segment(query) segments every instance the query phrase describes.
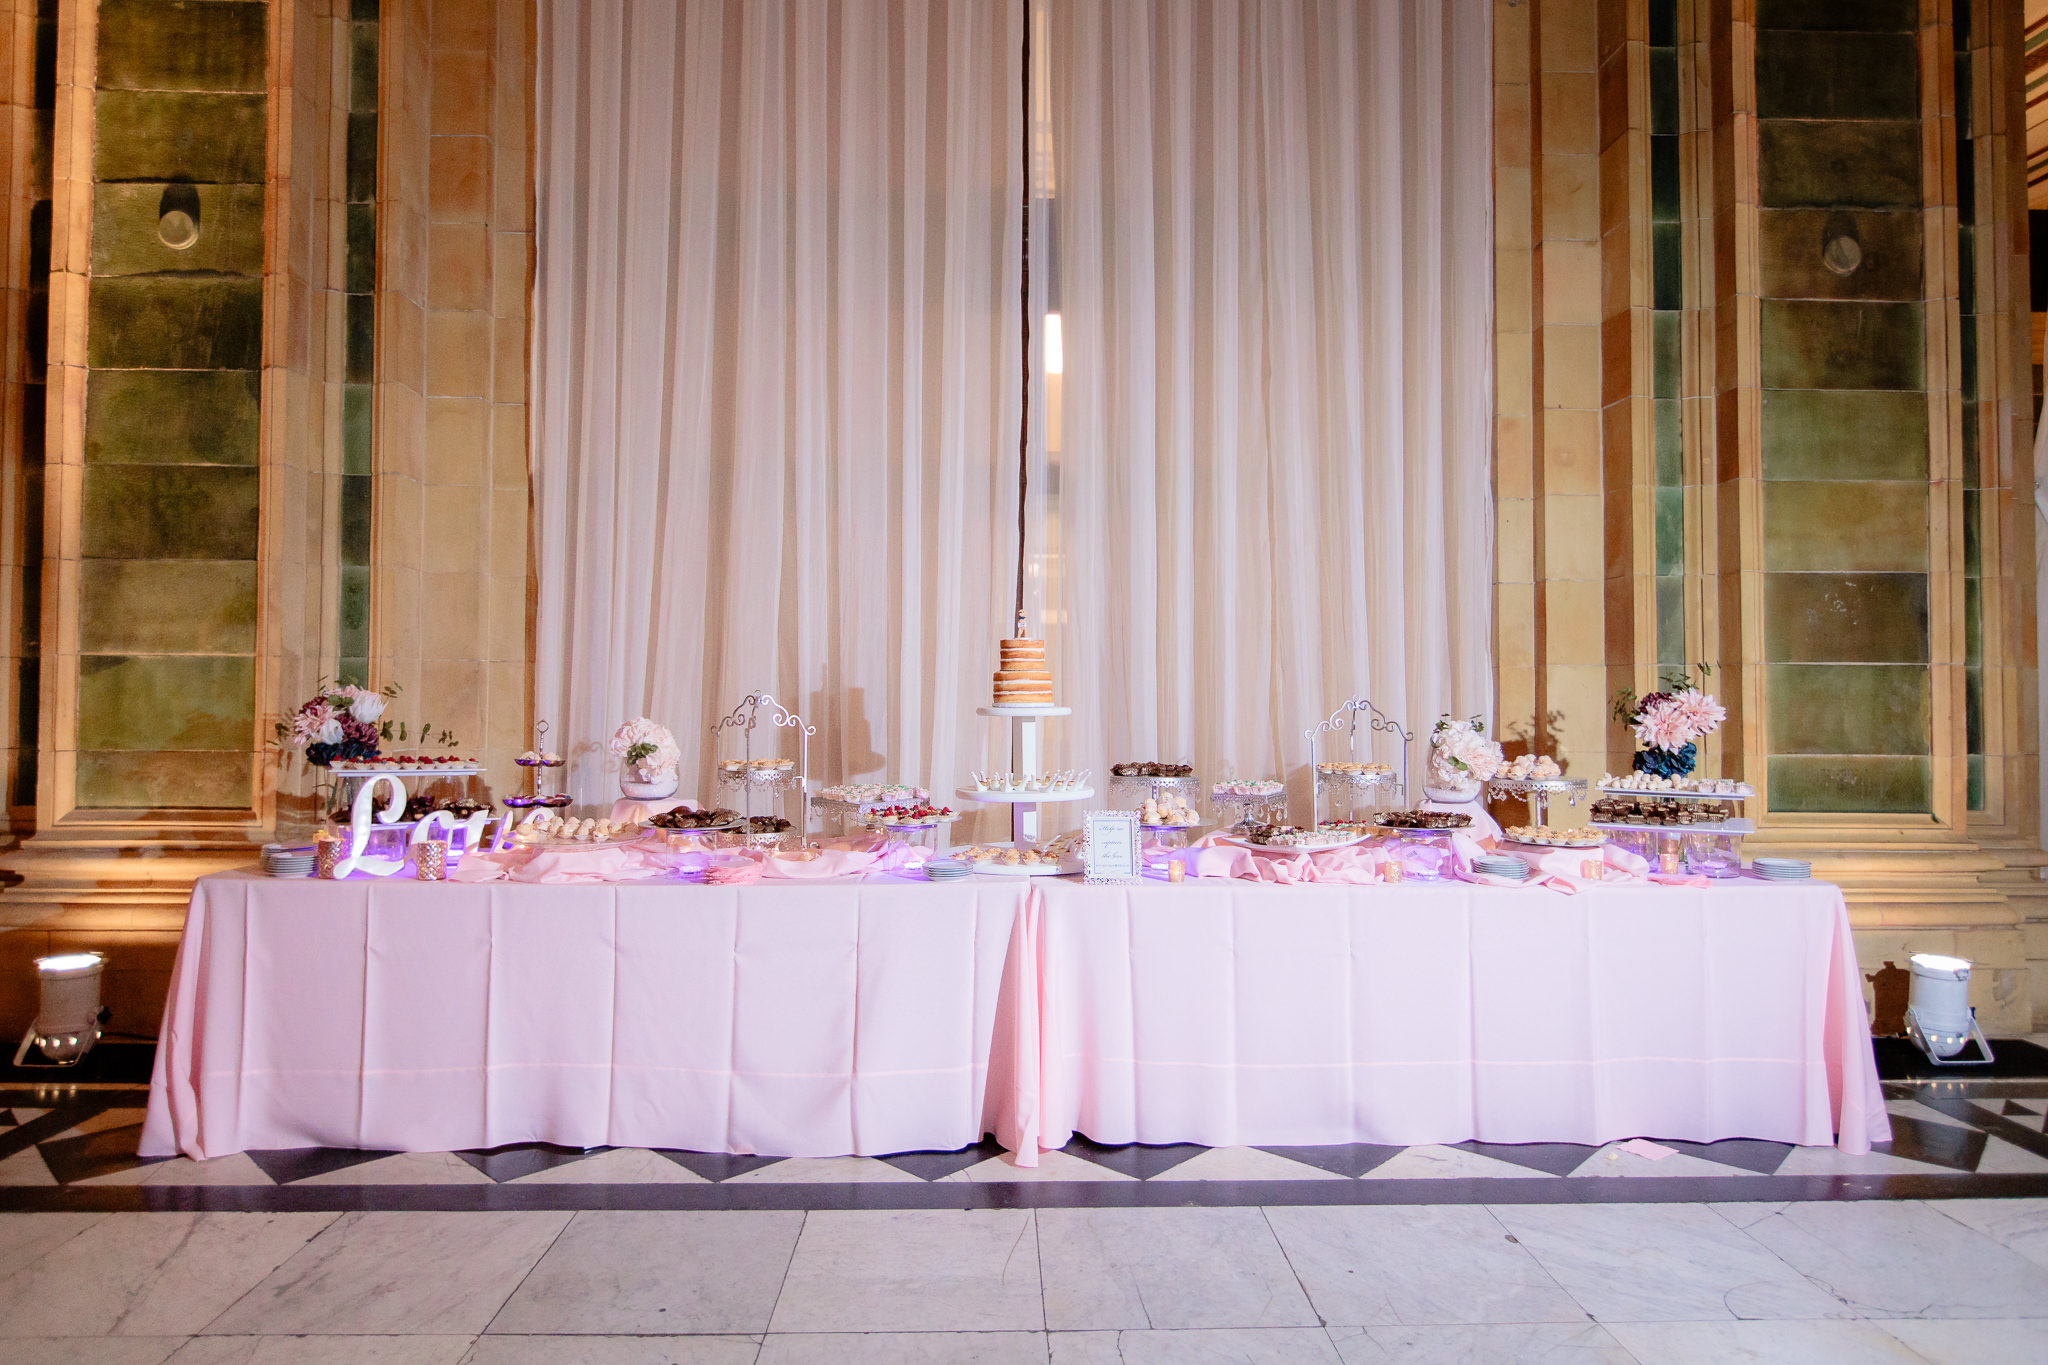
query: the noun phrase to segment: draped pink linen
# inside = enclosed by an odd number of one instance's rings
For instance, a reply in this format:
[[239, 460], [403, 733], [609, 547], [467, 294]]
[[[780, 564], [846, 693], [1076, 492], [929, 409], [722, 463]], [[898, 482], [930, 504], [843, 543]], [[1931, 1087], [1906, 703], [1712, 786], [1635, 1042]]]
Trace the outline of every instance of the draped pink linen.
[[990, 1132], [1018, 1140], [1008, 1109], [1011, 1081], [989, 1085], [991, 1040], [1011, 1054], [1018, 1025], [997, 1013], [1023, 892], [1014, 886], [764, 882], [737, 888], [643, 885], [426, 884], [406, 880], [286, 881], [233, 872], [197, 882], [164, 1017], [141, 1153], [211, 1157], [240, 1150], [325, 1146], [418, 1151], [476, 1149], [525, 1142], [823, 1156], [965, 1147]]
[[985, 879], [949, 884], [765, 879], [741, 886], [281, 881], [232, 872], [196, 884], [163, 1021], [141, 1148], [145, 1156], [318, 1146], [434, 1151], [541, 1142], [810, 1156], [963, 1148], [991, 1132], [1027, 1166], [1078, 1131], [1100, 1142], [1302, 1145], [1754, 1138], [1864, 1150], [1889, 1134], [1844, 905], [1836, 887], [1722, 883], [1703, 889], [1588, 884], [1569, 897], [1532, 887], [1279, 885], [1234, 879], [1122, 888]]
[[1040, 1147], [1060, 1148], [1077, 1132], [1103, 1144], [1287, 1145], [1571, 1142], [1588, 1145], [1639, 1136], [1703, 1142], [1741, 1136], [1861, 1152], [1890, 1137], [1843, 899], [1835, 886], [1723, 882], [1704, 888], [1589, 885], [1569, 897], [1540, 889], [1404, 884], [1397, 887], [1290, 886], [1205, 879], [1198, 887], [1129, 889], [1063, 885], [1040, 888]]

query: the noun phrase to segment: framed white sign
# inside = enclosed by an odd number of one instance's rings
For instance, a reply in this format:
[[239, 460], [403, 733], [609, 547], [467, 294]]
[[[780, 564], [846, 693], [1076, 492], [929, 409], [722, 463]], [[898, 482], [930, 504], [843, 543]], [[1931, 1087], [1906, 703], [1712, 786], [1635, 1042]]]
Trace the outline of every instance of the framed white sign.
[[1102, 885], [1136, 885], [1142, 880], [1142, 845], [1137, 813], [1130, 810], [1088, 811], [1083, 816], [1083, 843], [1084, 883]]

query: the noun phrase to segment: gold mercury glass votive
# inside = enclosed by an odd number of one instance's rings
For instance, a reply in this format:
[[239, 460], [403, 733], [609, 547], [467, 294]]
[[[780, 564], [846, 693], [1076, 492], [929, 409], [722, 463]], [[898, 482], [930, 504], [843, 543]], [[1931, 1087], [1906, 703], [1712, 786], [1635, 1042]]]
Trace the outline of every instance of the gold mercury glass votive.
[[327, 830], [320, 830], [316, 836], [315, 845], [315, 876], [319, 879], [335, 879], [337, 863], [344, 854], [346, 842]]
[[1400, 883], [1403, 879], [1403, 868], [1398, 858], [1389, 858], [1382, 863], [1382, 871], [1384, 879], [1387, 883]]
[[1582, 864], [1582, 876], [1587, 879], [1596, 880], [1602, 879], [1604, 875], [1604, 859], [1585, 859]]
[[1183, 883], [1185, 876], [1185, 863], [1179, 859], [1172, 859], [1167, 862], [1167, 882], [1174, 884]]
[[415, 874], [417, 879], [423, 881], [444, 881], [446, 877], [446, 866], [448, 842], [444, 840], [424, 840], [415, 846]]

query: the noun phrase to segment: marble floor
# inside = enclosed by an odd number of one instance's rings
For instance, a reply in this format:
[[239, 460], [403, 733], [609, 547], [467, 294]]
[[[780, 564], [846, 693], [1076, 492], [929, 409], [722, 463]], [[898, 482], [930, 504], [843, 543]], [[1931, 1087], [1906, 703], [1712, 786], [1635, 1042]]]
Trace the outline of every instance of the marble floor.
[[2048, 1362], [2048, 1079], [1887, 1081], [1895, 1140], [1865, 1157], [1771, 1143], [1285, 1148], [1101, 1147], [1083, 1140], [1023, 1171], [996, 1149], [821, 1160], [526, 1146], [482, 1152], [403, 1154], [314, 1149], [145, 1162], [134, 1154], [145, 1092], [124, 1084], [0, 1088], [0, 1361], [10, 1365], [340, 1365], [767, 1365], [983, 1362], [1050, 1365], [1361, 1365], [1366, 1362]]
[[2048, 1200], [948, 1209], [0, 1213], [0, 1357], [15, 1365], [577, 1365], [862, 1365], [867, 1362], [1093, 1365], [1363, 1365], [1367, 1362], [1929, 1362], [1977, 1365], [2048, 1360]]

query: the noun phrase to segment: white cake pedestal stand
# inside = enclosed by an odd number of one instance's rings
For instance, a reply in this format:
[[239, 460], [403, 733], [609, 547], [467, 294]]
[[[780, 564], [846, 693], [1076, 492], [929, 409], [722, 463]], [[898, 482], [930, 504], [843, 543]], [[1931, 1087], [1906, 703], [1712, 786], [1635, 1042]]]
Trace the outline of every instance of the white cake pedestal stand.
[[[1020, 850], [1036, 847], [1040, 833], [1039, 805], [1091, 799], [1095, 794], [1092, 788], [1080, 788], [1057, 792], [1022, 792], [994, 791], [965, 787], [956, 792], [962, 800], [1011, 804], [1012, 845]], [[1072, 715], [1070, 707], [1048, 706], [1040, 707], [977, 707], [977, 715], [1011, 721], [1010, 772], [1026, 776], [1040, 771], [1041, 753], [1039, 722], [1044, 718]]]

